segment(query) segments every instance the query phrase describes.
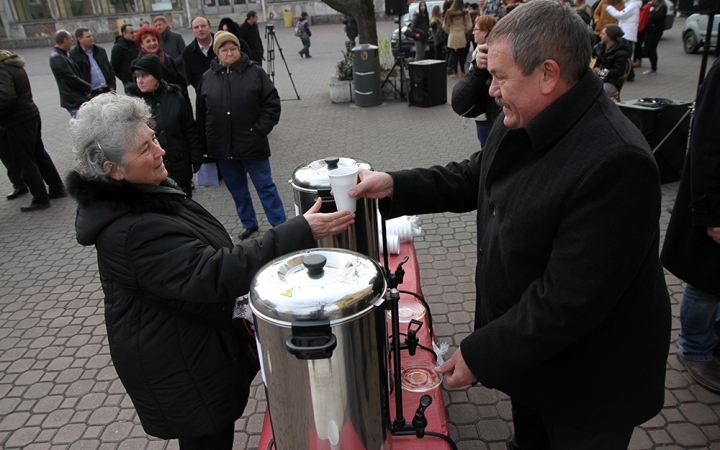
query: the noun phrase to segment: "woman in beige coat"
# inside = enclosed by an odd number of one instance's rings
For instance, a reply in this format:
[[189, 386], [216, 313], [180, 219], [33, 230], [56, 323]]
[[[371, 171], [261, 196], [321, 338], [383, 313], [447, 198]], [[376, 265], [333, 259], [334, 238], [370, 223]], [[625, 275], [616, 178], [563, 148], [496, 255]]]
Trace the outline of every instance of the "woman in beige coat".
[[472, 28], [472, 23], [469, 14], [464, 8], [463, 0], [454, 0], [453, 4], [450, 9], [446, 12], [443, 24], [443, 29], [447, 32], [448, 36], [447, 49], [449, 53], [448, 65], [451, 78], [458, 78], [458, 73], [457, 66], [459, 61], [459, 66], [460, 76], [465, 76], [465, 66], [467, 54], [467, 42], [466, 35]]

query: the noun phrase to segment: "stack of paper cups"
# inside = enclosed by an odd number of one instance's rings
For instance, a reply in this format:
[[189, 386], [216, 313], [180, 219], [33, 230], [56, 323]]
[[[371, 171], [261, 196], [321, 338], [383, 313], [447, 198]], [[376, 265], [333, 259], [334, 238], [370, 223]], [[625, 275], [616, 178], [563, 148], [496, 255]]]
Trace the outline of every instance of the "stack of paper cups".
[[[388, 235], [387, 238], [389, 253], [395, 255], [400, 254], [400, 241], [397, 235]], [[379, 244], [380, 252], [384, 252], [382, 237]]]

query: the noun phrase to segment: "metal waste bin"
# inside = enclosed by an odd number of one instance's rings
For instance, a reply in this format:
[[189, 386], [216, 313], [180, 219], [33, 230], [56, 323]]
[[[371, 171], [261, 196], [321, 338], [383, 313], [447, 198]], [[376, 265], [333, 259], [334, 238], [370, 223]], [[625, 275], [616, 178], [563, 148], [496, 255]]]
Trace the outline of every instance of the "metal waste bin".
[[355, 98], [355, 105], [364, 107], [381, 105], [382, 99], [380, 65], [378, 47], [368, 44], [363, 44], [353, 48], [353, 78]]
[[294, 26], [293, 22], [293, 18], [292, 11], [290, 8], [284, 8], [283, 10], [284, 22], [284, 26], [287, 27], [292, 27]]

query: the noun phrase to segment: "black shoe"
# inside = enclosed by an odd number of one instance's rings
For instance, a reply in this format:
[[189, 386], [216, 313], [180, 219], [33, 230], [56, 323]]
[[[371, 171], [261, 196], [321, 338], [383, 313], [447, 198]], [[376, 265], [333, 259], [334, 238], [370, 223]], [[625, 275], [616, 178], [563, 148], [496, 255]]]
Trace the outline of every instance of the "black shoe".
[[64, 187], [64, 186], [59, 187], [61, 188], [54, 189], [50, 189], [49, 192], [49, 196], [48, 194], [49, 199], [54, 199], [63, 198], [68, 196], [68, 193]]
[[304, 57], [308, 58], [312, 58], [312, 56], [308, 54]]
[[301, 52], [299, 52], [299, 54], [301, 57], [302, 59], [304, 56], [305, 55]]
[[243, 231], [239, 234], [239, 238], [241, 241], [246, 239], [250, 237], [250, 236], [258, 231], [258, 226], [257, 226], [247, 229], [243, 229]]
[[36, 203], [34, 200], [29, 206], [25, 207], [21, 207], [21, 212], [30, 212], [38, 210], [47, 209], [51, 207], [50, 203], [49, 202], [45, 203]]
[[5, 197], [9, 200], [12, 200], [17, 198], [29, 192], [29, 190], [26, 186], [25, 188], [14, 188], [14, 190], [9, 194]]
[[684, 358], [679, 351], [676, 358], [683, 364], [693, 379], [693, 380], [706, 389], [717, 394], [720, 394], [720, 366], [714, 360], [706, 361], [692, 361]]

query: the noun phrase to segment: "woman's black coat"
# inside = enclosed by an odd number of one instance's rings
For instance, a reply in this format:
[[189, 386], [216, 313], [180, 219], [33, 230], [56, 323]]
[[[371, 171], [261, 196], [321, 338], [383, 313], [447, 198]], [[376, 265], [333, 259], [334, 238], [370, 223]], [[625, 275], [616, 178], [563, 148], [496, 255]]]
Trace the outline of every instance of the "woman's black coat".
[[205, 136], [203, 142], [205, 154], [212, 158], [235, 159], [259, 159], [271, 157], [267, 136], [279, 121], [281, 109], [280, 98], [274, 85], [265, 71], [251, 60], [243, 53], [239, 60], [230, 67], [223, 67], [215, 57], [211, 62], [210, 69], [204, 73], [196, 91], [196, 117], [201, 136]]
[[413, 32], [421, 34], [421, 39], [418, 40], [424, 43], [427, 42], [428, 38], [429, 24], [429, 17], [421, 14], [418, 10], [418, 12], [414, 17], [411, 24], [411, 28]]
[[169, 177], [184, 189], [189, 187], [193, 176], [192, 163], [202, 163], [203, 159], [201, 141], [197, 125], [193, 117], [192, 108], [188, 100], [182, 95], [178, 86], [166, 84], [163, 80], [155, 91], [143, 94], [134, 82], [125, 89], [128, 95], [142, 98], [149, 104], [152, 109], [155, 125], [154, 130], [160, 144], [166, 153], [163, 158]]
[[720, 245], [711, 239], [707, 233], [707, 227], [720, 227], [720, 112], [720, 60], [715, 60], [701, 87], [696, 104], [695, 116], [689, 151], [686, 156], [681, 180], [673, 211], [668, 227], [661, 256], [664, 266], [677, 277], [699, 289], [716, 296], [720, 296]]
[[604, 79], [605, 82], [613, 84], [617, 89], [621, 89], [625, 80], [625, 73], [630, 57], [630, 47], [627, 41], [620, 37], [610, 49], [606, 51], [606, 44], [602, 42], [598, 43], [593, 49], [593, 55], [597, 58], [595, 68], [607, 69], [607, 74]]
[[[177, 66], [173, 58], [163, 54], [162, 60], [164, 58], [162, 73], [162, 79], [169, 84], [173, 84], [179, 87], [182, 94], [185, 98], [189, 99], [187, 88], [187, 82], [184, 76]], [[131, 66], [134, 66], [147, 53], [141, 50], [136, 59], [132, 61]], [[157, 56], [160, 57], [161, 50], [159, 50]], [[135, 78], [133, 74], [132, 78]]]
[[[251, 280], [263, 265], [284, 254], [316, 245], [310, 228], [302, 215], [266, 232], [261, 241], [234, 246], [228, 233], [216, 219], [200, 205], [186, 197], [171, 181], [165, 180], [158, 186], [113, 181], [87, 181], [74, 171], [67, 178], [67, 188], [79, 204], [76, 219], [77, 240], [81, 244], [96, 247], [99, 273], [105, 297], [105, 319], [111, 358], [120, 379], [134, 404], [143, 427], [148, 434], [165, 439], [216, 435], [241, 416], [248, 399], [250, 385], [259, 368], [255, 343], [246, 332], [215, 328], [197, 322], [201, 320], [230, 326], [235, 299], [248, 292]], [[157, 305], [192, 316], [192, 320], [162, 310]]]

